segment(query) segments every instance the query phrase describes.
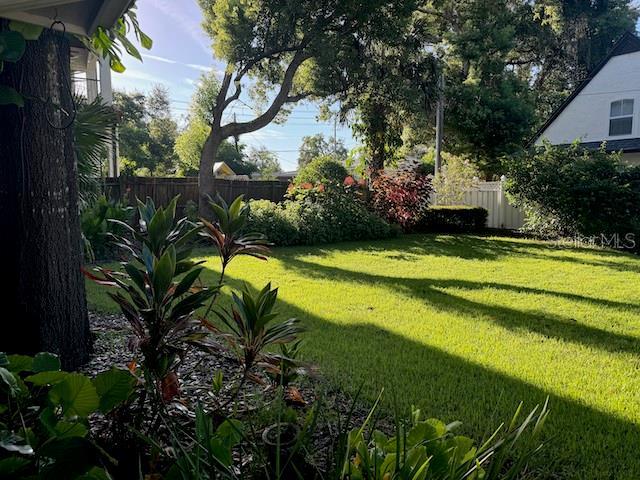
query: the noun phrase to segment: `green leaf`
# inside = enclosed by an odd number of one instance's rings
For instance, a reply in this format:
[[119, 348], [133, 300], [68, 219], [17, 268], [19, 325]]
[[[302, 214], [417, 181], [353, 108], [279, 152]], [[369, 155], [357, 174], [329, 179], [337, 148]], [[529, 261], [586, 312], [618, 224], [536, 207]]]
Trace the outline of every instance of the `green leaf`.
[[31, 383], [36, 386], [53, 385], [59, 383], [65, 379], [69, 375], [67, 372], [57, 371], [52, 371], [48, 372], [43, 372], [26, 377], [25, 381]]
[[99, 467], [94, 467], [86, 473], [76, 478], [76, 480], [112, 480], [112, 477], [103, 469]]
[[222, 370], [218, 370], [215, 374], [213, 378], [212, 386], [214, 393], [218, 393], [222, 390], [223, 384], [223, 374]]
[[49, 353], [43, 352], [36, 355], [33, 360], [33, 372], [37, 373], [49, 371], [59, 371], [61, 367], [60, 361], [57, 355]]
[[88, 428], [81, 423], [77, 422], [70, 422], [62, 420], [57, 423], [55, 427], [55, 436], [58, 438], [85, 437], [88, 432]]
[[0, 460], [0, 477], [12, 475], [25, 467], [31, 463], [29, 459], [18, 457], [11, 457]]
[[17, 373], [27, 371], [33, 371], [33, 357], [25, 355], [11, 355], [7, 357], [9, 363], [7, 367], [11, 372]]
[[17, 381], [13, 374], [8, 370], [0, 366], [0, 383], [8, 392], [11, 397], [15, 397], [20, 393], [20, 389], [18, 385]]
[[197, 268], [186, 274], [178, 284], [174, 292], [174, 295], [176, 298], [179, 297], [188, 291], [196, 280], [204, 268]]
[[172, 244], [162, 256], [155, 267], [153, 277], [153, 287], [155, 296], [160, 300], [165, 294], [172, 281], [175, 271], [175, 249]]
[[49, 399], [53, 404], [62, 406], [65, 416], [70, 417], [77, 416], [82, 417], [86, 417], [97, 410], [99, 406], [99, 398], [95, 388], [87, 376], [76, 373], [69, 373], [63, 381], [55, 385], [49, 393]]
[[24, 107], [24, 99], [14, 88], [4, 85], [0, 85], [0, 105], [16, 105], [19, 107]]
[[141, 44], [145, 49], [149, 50], [151, 49], [153, 45], [153, 41], [149, 36], [144, 33], [140, 31], [139, 32], [139, 39]]
[[93, 384], [100, 399], [99, 406], [101, 412], [107, 413], [117, 406], [127, 400], [132, 393], [136, 383], [136, 379], [128, 371], [119, 369], [113, 367], [109, 370], [101, 373], [93, 380]]
[[9, 29], [13, 31], [17, 32], [21, 34], [25, 40], [37, 40], [40, 36], [44, 28], [40, 26], [14, 20], [9, 23]]
[[125, 72], [126, 68], [121, 62], [120, 60], [113, 57], [110, 60], [110, 66], [112, 70], [118, 73], [122, 73]]
[[13, 31], [2, 31], [0, 34], [0, 60], [11, 62], [16, 62], [20, 60], [24, 53], [26, 46], [26, 42], [24, 38], [20, 33]]

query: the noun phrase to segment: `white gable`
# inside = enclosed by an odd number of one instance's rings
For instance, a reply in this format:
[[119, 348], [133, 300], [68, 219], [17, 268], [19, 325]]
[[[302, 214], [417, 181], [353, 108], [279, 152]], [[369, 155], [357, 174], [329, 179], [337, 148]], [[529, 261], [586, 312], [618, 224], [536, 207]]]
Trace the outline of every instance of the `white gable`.
[[[571, 143], [577, 139], [583, 142], [598, 142], [640, 137], [640, 51], [612, 57], [607, 63], [536, 140], [536, 144], [540, 144], [545, 138], [553, 144], [566, 144]], [[634, 99], [634, 107], [632, 133], [628, 135], [616, 136], [609, 136], [609, 123], [611, 107], [611, 103], [622, 99]]]

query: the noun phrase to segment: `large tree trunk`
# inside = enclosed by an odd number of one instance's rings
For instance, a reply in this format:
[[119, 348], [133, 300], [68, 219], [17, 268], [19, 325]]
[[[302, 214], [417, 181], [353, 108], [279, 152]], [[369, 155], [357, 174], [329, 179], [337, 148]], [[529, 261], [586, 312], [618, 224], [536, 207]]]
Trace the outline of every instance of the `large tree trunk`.
[[215, 131], [213, 127], [211, 132], [205, 143], [201, 157], [199, 169], [199, 214], [204, 217], [208, 217], [211, 210], [209, 204], [209, 197], [214, 198], [215, 190], [215, 179], [213, 173], [213, 169], [218, 150], [223, 140], [220, 135], [220, 131]]
[[370, 152], [370, 156], [367, 167], [370, 178], [375, 178], [384, 170], [387, 155], [386, 148], [386, 134], [389, 127], [386, 118], [387, 112], [384, 105], [377, 103], [371, 107], [369, 117], [364, 120], [370, 123], [370, 132], [366, 140], [368, 144]]
[[68, 112], [73, 111], [70, 86], [70, 53], [68, 41], [57, 33], [45, 31], [38, 41], [29, 41], [23, 58], [16, 64], [5, 63], [0, 78], [0, 83], [14, 87], [26, 97], [24, 108], [0, 106], [0, 226], [3, 239], [3, 277], [7, 286], [4, 290], [2, 334], [0, 338], [0, 351], [32, 354], [39, 351], [47, 351], [59, 354], [65, 368], [76, 368], [88, 359], [91, 349], [91, 341], [81, 265], [82, 257], [78, 207], [77, 168], [74, 155], [72, 128], [55, 129], [49, 124], [60, 125], [67, 123], [67, 117], [50, 105], [59, 105]]

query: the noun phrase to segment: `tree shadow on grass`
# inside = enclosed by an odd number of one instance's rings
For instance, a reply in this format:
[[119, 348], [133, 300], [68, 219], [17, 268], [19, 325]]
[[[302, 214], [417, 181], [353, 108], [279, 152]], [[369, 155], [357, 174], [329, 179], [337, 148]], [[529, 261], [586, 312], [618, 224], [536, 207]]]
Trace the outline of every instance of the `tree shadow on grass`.
[[[640, 442], [640, 429], [637, 424], [594, 409], [574, 400], [563, 397], [561, 392], [547, 391], [525, 382], [369, 324], [335, 324], [279, 299], [278, 306], [283, 318], [296, 317], [302, 320], [307, 329], [304, 351], [305, 358], [318, 364], [324, 375], [337, 386], [353, 394], [363, 383], [367, 400], [372, 402], [383, 387], [386, 391], [386, 407], [395, 398], [403, 409], [415, 404], [428, 415], [440, 418], [447, 422], [460, 419], [464, 424], [464, 432], [479, 440], [486, 436], [503, 421], [510, 419], [520, 401], [524, 401], [526, 410], [550, 397], [551, 415], [545, 428], [546, 446], [532, 463], [540, 478], [561, 478], [587, 480], [640, 478], [640, 463], [636, 450]], [[243, 282], [229, 277], [231, 287], [238, 288]]]
[[[507, 237], [497, 237], [488, 235], [470, 235], [412, 234], [389, 240], [374, 241], [364, 244], [360, 242], [349, 242], [313, 247], [312, 253], [317, 256], [331, 255], [337, 253], [360, 252], [380, 253], [385, 258], [401, 260], [414, 260], [425, 255], [453, 257], [469, 260], [496, 260], [510, 256], [518, 256], [533, 259], [551, 260], [568, 263], [613, 269], [617, 271], [640, 273], [640, 258], [631, 254], [596, 248], [557, 246], [549, 242], [538, 242], [531, 240], [515, 241]], [[278, 250], [279, 256], [288, 257], [310, 252], [310, 247], [294, 247]], [[585, 254], [595, 258], [584, 258]]]
[[614, 308], [631, 310], [640, 313], [640, 305], [598, 299], [560, 292], [495, 283], [487, 283], [459, 280], [397, 277], [371, 274], [347, 270], [309, 262], [294, 258], [280, 259], [286, 264], [287, 268], [296, 269], [302, 274], [311, 274], [316, 277], [353, 283], [362, 283], [384, 286], [393, 292], [419, 298], [441, 310], [471, 316], [481, 315], [491, 321], [511, 330], [527, 330], [544, 336], [615, 353], [624, 352], [640, 355], [640, 339], [633, 336], [615, 333], [580, 323], [572, 319], [555, 316], [540, 312], [524, 311], [496, 305], [489, 305], [467, 299], [442, 290], [448, 288], [471, 290], [491, 288], [515, 292], [555, 296], [577, 302], [582, 302]]

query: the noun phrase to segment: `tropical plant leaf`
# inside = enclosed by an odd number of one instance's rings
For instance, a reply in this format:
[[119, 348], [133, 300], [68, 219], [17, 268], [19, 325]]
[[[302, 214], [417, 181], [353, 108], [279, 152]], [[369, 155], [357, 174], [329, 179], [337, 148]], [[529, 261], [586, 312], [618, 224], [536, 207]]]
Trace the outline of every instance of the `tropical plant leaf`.
[[32, 371], [35, 373], [50, 371], [56, 371], [60, 370], [61, 365], [59, 359], [57, 355], [45, 352], [34, 355], [33, 362]]
[[16, 32], [20, 33], [25, 40], [29, 40], [33, 41], [38, 39], [44, 29], [42, 26], [26, 23], [14, 20], [9, 23], [9, 29]]
[[107, 413], [117, 406], [126, 401], [133, 392], [136, 382], [135, 377], [127, 370], [123, 370], [113, 367], [109, 370], [98, 374], [93, 381], [96, 391], [99, 397], [99, 408], [101, 412]]
[[15, 31], [9, 31], [0, 31], [0, 61], [17, 62], [22, 58], [26, 47], [26, 42], [22, 34]]
[[53, 404], [61, 406], [66, 417], [78, 416], [83, 418], [96, 411], [100, 404], [98, 395], [95, 388], [87, 376], [76, 373], [69, 373], [61, 382], [56, 384], [49, 392], [49, 398]]

